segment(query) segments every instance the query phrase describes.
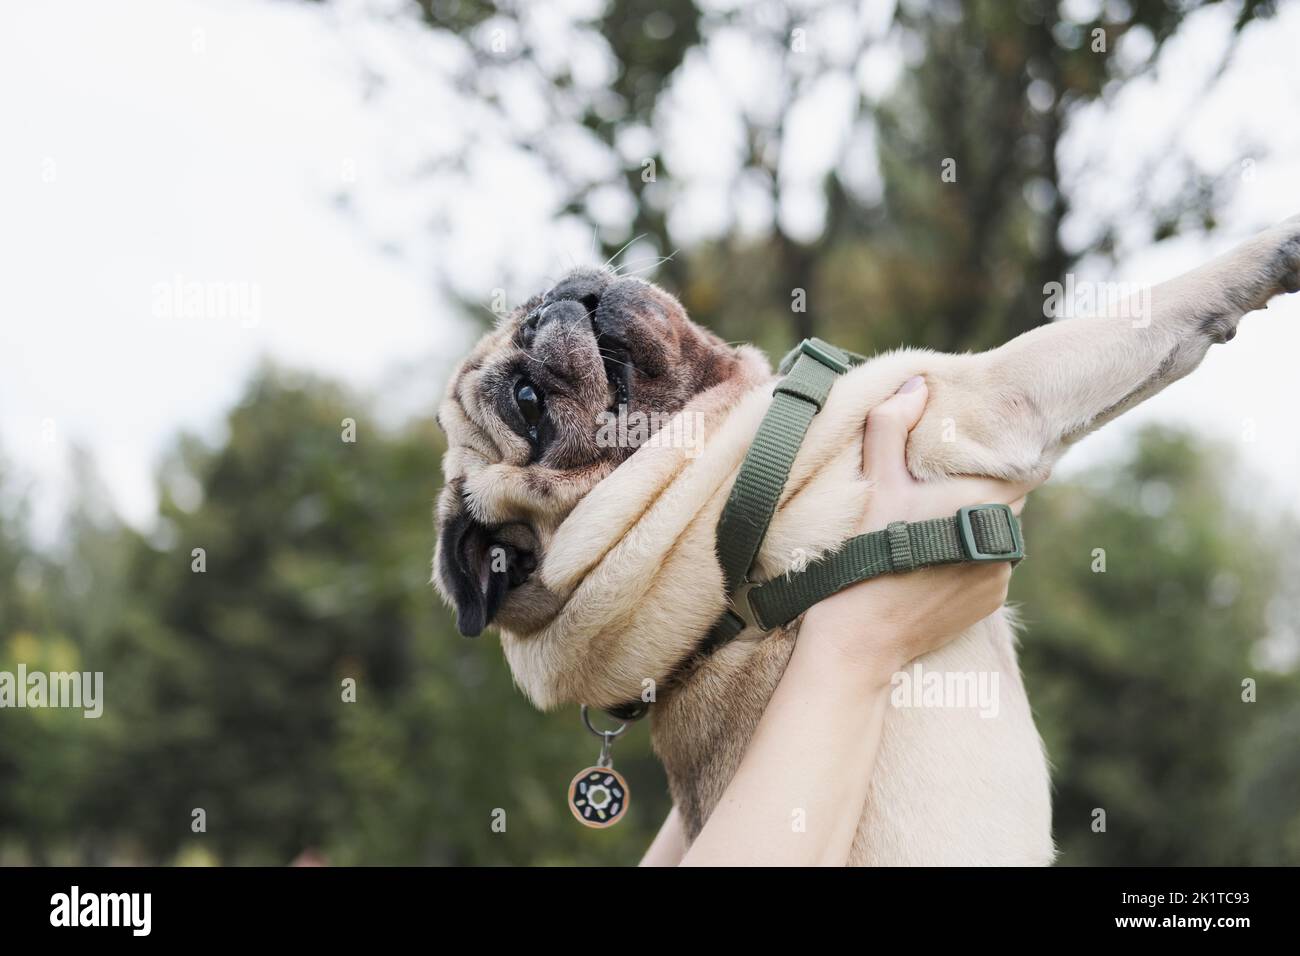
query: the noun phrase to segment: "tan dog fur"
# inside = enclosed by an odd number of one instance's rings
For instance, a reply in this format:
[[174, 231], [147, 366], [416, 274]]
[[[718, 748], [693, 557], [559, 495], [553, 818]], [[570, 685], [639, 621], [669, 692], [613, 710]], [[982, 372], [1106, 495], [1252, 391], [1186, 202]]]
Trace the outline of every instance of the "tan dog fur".
[[[744, 454], [770, 401], [773, 373], [759, 352], [741, 346], [722, 381], [695, 395], [677, 414], [700, 416], [706, 437], [700, 447], [644, 446], [621, 462], [582, 468], [542, 494], [525, 477], [538, 467], [512, 461], [511, 436], [485, 434], [485, 423], [446, 404], [439, 414], [453, 441], [444, 468], [480, 521], [529, 523], [543, 557], [535, 577], [507, 601], [500, 622], [505, 653], [519, 686], [538, 707], [619, 705], [654, 692], [653, 737], [690, 839], [697, 834], [731, 778], [791, 652], [799, 624], [765, 635], [751, 630], [707, 658], [693, 659], [692, 651], [724, 608], [722, 577], [714, 552], [714, 528]], [[990, 352], [957, 356], [910, 348], [877, 357], [842, 377], [806, 437], [751, 576], [761, 581], [842, 544], [872, 489], [860, 474], [861, 436], [866, 415], [912, 374], [926, 377], [929, 403], [908, 444], [908, 467], [918, 479], [967, 474], [1016, 479], [1043, 478], [1070, 444], [1196, 368], [1210, 344], [1230, 339], [1241, 316], [1300, 284], [1299, 216], [1259, 235], [1221, 258], [1151, 291], [1149, 322], [1123, 318], [1070, 319], [1041, 326]], [[1012, 621], [1004, 609], [921, 661], [926, 670], [998, 674], [1000, 694], [995, 718], [962, 708], [891, 708], [850, 862], [858, 865], [1047, 864], [1053, 859], [1048, 768], [1017, 666]], [[439, 515], [444, 522], [454, 505], [444, 492]], [[475, 354], [502, 348], [490, 336]], [[449, 388], [466, 390], [463, 368]], [[434, 579], [448, 593], [441, 568]]]

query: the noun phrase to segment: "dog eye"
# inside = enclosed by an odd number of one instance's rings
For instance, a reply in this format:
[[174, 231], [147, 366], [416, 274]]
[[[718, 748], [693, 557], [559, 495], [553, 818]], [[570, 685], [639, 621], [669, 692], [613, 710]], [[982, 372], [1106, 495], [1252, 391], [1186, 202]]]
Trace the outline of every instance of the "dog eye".
[[532, 439], [536, 441], [538, 428], [542, 413], [542, 406], [541, 399], [533, 385], [525, 379], [521, 379], [515, 385], [514, 398]]

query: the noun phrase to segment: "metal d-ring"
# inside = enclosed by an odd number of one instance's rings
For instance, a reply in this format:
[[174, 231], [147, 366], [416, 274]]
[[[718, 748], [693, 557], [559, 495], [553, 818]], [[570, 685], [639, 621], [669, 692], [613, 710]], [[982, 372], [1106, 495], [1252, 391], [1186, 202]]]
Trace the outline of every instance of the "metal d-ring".
[[588, 730], [594, 735], [599, 737], [612, 739], [623, 733], [630, 724], [627, 722], [621, 722], [617, 729], [611, 731], [603, 730], [599, 730], [593, 726], [590, 720], [589, 709], [588, 705], [581, 705], [581, 714], [583, 722]]
[[597, 767], [610, 767], [612, 762], [611, 757], [612, 747], [615, 739], [625, 731], [629, 725], [628, 722], [621, 722], [618, 728], [614, 730], [598, 730], [591, 724], [588, 705], [583, 704], [580, 709], [583, 722], [589, 731], [603, 740], [597, 763]]

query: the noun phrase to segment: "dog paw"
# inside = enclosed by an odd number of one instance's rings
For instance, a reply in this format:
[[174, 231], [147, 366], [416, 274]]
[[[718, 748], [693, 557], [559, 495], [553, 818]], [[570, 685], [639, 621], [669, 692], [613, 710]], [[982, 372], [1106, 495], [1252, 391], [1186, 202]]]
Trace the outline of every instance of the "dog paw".
[[1263, 281], [1256, 287], [1263, 293], [1256, 302], [1256, 307], [1266, 307], [1268, 300], [1278, 295], [1300, 292], [1300, 214], [1285, 220], [1261, 235], [1262, 244], [1256, 247], [1263, 273], [1260, 277]]

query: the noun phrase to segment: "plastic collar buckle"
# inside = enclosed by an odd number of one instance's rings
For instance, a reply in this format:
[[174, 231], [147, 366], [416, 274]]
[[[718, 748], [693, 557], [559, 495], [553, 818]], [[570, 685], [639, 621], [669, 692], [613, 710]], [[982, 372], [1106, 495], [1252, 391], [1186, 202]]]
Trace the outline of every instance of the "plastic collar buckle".
[[[976, 562], [1007, 561], [1016, 562], [1024, 557], [1022, 534], [1014, 514], [1008, 505], [999, 503], [968, 506], [960, 508], [956, 515], [963, 547], [970, 561]], [[982, 511], [1001, 512], [1010, 530], [1013, 543], [1013, 550], [1009, 552], [983, 552], [978, 548], [971, 520], [971, 514]]]
[[745, 628], [756, 627], [762, 630], [766, 630], [750, 602], [749, 595], [757, 583], [747, 580], [740, 583], [729, 597], [729, 611], [744, 624]]
[[844, 374], [850, 370], [850, 366], [845, 363], [829, 352], [818, 339], [804, 339], [800, 344], [799, 349], [803, 354], [807, 355], [837, 374]]

